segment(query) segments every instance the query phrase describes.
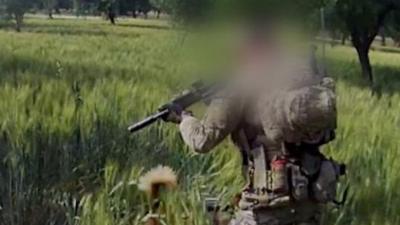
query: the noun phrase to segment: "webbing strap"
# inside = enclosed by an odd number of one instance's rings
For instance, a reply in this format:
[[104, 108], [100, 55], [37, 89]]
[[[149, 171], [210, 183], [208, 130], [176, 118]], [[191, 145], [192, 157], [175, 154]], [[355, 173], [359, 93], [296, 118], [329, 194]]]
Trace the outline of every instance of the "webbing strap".
[[251, 152], [253, 156], [254, 164], [254, 174], [253, 181], [254, 189], [257, 191], [262, 191], [267, 189], [267, 163], [263, 146], [259, 145], [261, 146], [254, 148]]

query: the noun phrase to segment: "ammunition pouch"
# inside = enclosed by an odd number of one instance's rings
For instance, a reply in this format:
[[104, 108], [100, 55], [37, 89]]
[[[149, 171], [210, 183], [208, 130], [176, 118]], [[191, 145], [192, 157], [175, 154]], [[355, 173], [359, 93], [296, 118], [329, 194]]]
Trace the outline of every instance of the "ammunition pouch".
[[[253, 150], [254, 164], [253, 186], [244, 192], [242, 196], [241, 208], [245, 209], [263, 207], [279, 207], [292, 204], [295, 202], [309, 201], [324, 204], [330, 202], [336, 202], [337, 188], [339, 177], [345, 174], [345, 165], [338, 163], [332, 159], [328, 159], [318, 151], [318, 146], [310, 151], [296, 151], [297, 154], [286, 156], [284, 169], [274, 170], [273, 162], [263, 163], [267, 160], [264, 160], [265, 155], [262, 148], [257, 148]], [[279, 191], [276, 191], [276, 186], [280, 187]], [[284, 160], [278, 159], [280, 163]]]
[[303, 158], [299, 161], [288, 164], [288, 176], [291, 183], [291, 189], [290, 193], [294, 201], [310, 200], [320, 203], [336, 202], [337, 186], [339, 181], [339, 177], [345, 174], [345, 166], [331, 159], [327, 159], [321, 155], [312, 155], [305, 153]]
[[330, 158], [329, 160], [322, 161], [321, 167], [318, 175], [316, 180], [313, 181], [311, 186], [313, 195], [313, 199], [321, 203], [336, 202], [337, 189], [337, 185], [339, 181], [339, 177], [345, 174], [345, 164], [340, 164]]
[[289, 163], [288, 168], [288, 176], [290, 188], [290, 194], [293, 200], [298, 201], [303, 201], [309, 199], [310, 195], [309, 190], [309, 184], [310, 182], [308, 178], [302, 172], [302, 167], [298, 165]]
[[219, 200], [216, 198], [209, 197], [205, 199], [204, 204], [204, 209], [207, 214], [208, 218], [212, 225], [226, 225], [232, 220], [233, 216], [233, 210], [234, 210], [233, 206], [229, 205], [222, 207], [219, 204]]

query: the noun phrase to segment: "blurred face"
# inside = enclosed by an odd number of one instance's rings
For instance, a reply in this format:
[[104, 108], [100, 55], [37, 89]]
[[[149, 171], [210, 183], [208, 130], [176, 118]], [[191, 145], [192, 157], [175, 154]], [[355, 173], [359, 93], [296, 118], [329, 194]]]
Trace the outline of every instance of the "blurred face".
[[245, 41], [243, 48], [243, 56], [245, 61], [247, 60], [252, 61], [256, 61], [262, 58], [266, 55], [267, 51], [267, 43], [260, 38], [262, 37], [256, 37]]
[[275, 57], [276, 53], [277, 53], [274, 44], [263, 35], [264, 34], [254, 33], [244, 40], [240, 48], [239, 53], [239, 59], [238, 66], [242, 72], [241, 74], [249, 76], [254, 76], [258, 74], [265, 74], [266, 69]]

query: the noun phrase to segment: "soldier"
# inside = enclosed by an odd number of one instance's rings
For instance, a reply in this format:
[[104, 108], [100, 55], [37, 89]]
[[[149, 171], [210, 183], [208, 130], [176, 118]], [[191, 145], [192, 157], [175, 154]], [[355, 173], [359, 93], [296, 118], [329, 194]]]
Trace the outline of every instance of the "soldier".
[[333, 139], [336, 126], [336, 107], [334, 85], [332, 79], [319, 76], [306, 57], [292, 56], [288, 57], [270, 40], [264, 43], [265, 37], [257, 35], [246, 42], [237, 75], [231, 80], [235, 80], [214, 97], [204, 117], [199, 119], [175, 106], [171, 106], [171, 113], [167, 120], [178, 123], [184, 142], [198, 153], [208, 153], [229, 135], [242, 153], [244, 170], [248, 182], [242, 193], [235, 219], [231, 221], [230, 225], [278, 225], [301, 224], [319, 224], [323, 205], [335, 199], [337, 180], [341, 173], [341, 167], [335, 162], [324, 157], [318, 148]]

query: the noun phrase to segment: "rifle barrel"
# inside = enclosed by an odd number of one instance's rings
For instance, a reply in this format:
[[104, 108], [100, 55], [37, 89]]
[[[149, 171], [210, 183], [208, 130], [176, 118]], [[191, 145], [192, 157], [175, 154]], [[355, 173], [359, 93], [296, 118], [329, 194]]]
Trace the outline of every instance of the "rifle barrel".
[[169, 110], [167, 109], [165, 109], [155, 114], [150, 116], [143, 120], [130, 126], [128, 129], [131, 133], [133, 133], [140, 130], [149, 125], [155, 122], [161, 118], [165, 116], [169, 113]]

